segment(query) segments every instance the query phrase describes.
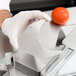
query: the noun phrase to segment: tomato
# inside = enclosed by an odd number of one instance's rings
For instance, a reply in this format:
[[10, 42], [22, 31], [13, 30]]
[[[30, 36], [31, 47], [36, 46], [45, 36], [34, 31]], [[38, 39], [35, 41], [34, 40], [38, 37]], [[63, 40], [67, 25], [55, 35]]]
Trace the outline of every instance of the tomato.
[[67, 20], [68, 22], [69, 17], [69, 13], [67, 9], [63, 7], [58, 7], [53, 10], [51, 15], [52, 19], [53, 22], [60, 25], [61, 26], [65, 24], [66, 24]]

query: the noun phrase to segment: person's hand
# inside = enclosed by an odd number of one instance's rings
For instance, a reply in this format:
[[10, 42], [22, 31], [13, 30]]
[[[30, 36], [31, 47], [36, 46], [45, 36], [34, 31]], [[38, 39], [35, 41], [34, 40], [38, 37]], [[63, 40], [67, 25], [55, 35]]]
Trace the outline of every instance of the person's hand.
[[0, 28], [1, 28], [3, 21], [7, 18], [13, 17], [12, 16], [8, 10], [0, 10]]
[[11, 18], [6, 19], [3, 23], [1, 28], [3, 33], [7, 36], [8, 36], [9, 40], [10, 40], [10, 42], [14, 48], [15, 49], [17, 50], [18, 48], [18, 44], [17, 40], [18, 42], [18, 37], [28, 26], [29, 25], [33, 22], [38, 20], [43, 19], [47, 21], [50, 21], [51, 20], [49, 16], [46, 14], [40, 11], [23, 11], [17, 14]]

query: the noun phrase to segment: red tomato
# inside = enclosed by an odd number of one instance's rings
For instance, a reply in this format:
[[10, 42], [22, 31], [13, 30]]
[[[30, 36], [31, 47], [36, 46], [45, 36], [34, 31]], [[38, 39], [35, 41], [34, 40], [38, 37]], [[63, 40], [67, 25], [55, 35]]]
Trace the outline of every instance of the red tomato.
[[52, 11], [52, 12], [51, 16], [54, 23], [59, 24], [61, 26], [65, 24], [68, 20], [69, 18], [69, 13], [67, 9], [63, 7], [58, 7], [56, 8]]

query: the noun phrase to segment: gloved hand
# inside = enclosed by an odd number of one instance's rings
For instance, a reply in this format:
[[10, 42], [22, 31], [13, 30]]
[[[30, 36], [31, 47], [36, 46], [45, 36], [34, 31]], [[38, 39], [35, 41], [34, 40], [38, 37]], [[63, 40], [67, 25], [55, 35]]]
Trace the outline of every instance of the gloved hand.
[[14, 48], [15, 49], [17, 50], [18, 48], [18, 36], [30, 25], [33, 21], [37, 21], [38, 20], [43, 19], [47, 21], [50, 21], [51, 20], [49, 16], [46, 14], [40, 11], [23, 11], [17, 14], [11, 18], [9, 18], [5, 19], [3, 23], [1, 28], [3, 33], [7, 36], [8, 36], [8, 37], [10, 41], [10, 42]]

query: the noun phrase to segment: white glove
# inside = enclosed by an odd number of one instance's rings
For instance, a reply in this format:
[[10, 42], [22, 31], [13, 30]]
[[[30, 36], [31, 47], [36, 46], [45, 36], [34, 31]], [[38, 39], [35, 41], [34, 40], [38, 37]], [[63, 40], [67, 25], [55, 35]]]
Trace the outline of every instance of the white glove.
[[17, 14], [11, 18], [6, 19], [3, 23], [1, 28], [3, 33], [7, 36], [8, 36], [8, 37], [10, 41], [10, 42], [14, 48], [15, 49], [17, 50], [18, 48], [18, 37], [28, 26], [30, 24], [34, 21], [38, 20], [43, 19], [47, 21], [50, 21], [51, 20], [49, 16], [46, 14], [40, 11], [23, 11]]

